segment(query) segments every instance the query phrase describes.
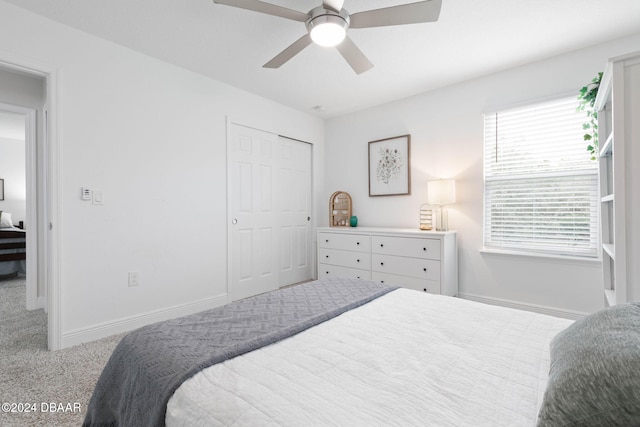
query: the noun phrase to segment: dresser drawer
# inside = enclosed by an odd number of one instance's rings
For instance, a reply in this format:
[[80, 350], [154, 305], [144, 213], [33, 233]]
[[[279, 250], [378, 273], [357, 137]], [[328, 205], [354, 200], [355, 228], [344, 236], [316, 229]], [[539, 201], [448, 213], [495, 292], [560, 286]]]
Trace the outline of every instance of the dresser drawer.
[[369, 270], [371, 265], [370, 262], [370, 257], [369, 253], [353, 251], [346, 251], [323, 248], [320, 248], [318, 253], [319, 259], [319, 263], [342, 266], [352, 268], [365, 269]]
[[372, 272], [372, 281], [383, 283], [389, 285], [393, 285], [435, 294], [440, 294], [441, 290], [440, 281], [426, 280], [416, 278], [377, 272]]
[[440, 262], [433, 260], [414, 258], [409, 258], [396, 256], [376, 254], [372, 254], [371, 259], [372, 271], [380, 272], [390, 274], [394, 274], [424, 279], [440, 281]]
[[318, 277], [339, 276], [368, 279], [436, 294], [456, 296], [458, 292], [457, 255], [456, 233], [451, 231], [447, 232], [425, 232], [414, 229], [384, 228], [377, 227], [319, 227], [316, 237], [318, 243], [316, 252]]
[[369, 270], [362, 270], [358, 269], [326, 264], [320, 264], [318, 268], [318, 278], [331, 277], [337, 277], [337, 276], [363, 279], [370, 280], [371, 274]]
[[372, 253], [385, 254], [417, 258], [425, 258], [435, 260], [440, 260], [440, 240], [424, 238], [416, 238], [396, 237], [372, 235]]
[[318, 247], [323, 248], [345, 250], [353, 251], [370, 252], [370, 236], [366, 235], [352, 234], [346, 234], [323, 232], [318, 234]]

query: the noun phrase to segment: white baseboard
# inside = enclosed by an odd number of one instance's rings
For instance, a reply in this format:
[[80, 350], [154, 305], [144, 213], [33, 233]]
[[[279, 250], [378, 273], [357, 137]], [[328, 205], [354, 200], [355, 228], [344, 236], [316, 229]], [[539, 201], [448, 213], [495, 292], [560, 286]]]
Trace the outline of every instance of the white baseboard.
[[125, 318], [63, 333], [61, 348], [65, 348], [96, 340], [136, 329], [146, 325], [161, 321], [188, 315], [224, 305], [229, 302], [229, 298], [227, 294], [217, 296], [190, 303], [176, 306]]
[[485, 297], [471, 294], [459, 293], [458, 297], [464, 299], [494, 305], [534, 312], [547, 315], [575, 320], [581, 319], [589, 313], [578, 312], [569, 310], [562, 310], [555, 308], [531, 304], [527, 304], [501, 299]]

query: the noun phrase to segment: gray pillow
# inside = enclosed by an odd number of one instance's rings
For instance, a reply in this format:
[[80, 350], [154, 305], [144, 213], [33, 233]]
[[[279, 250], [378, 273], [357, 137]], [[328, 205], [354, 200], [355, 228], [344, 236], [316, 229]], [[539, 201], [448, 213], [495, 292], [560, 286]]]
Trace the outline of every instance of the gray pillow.
[[559, 426], [640, 426], [640, 303], [632, 303], [604, 309], [579, 320], [558, 334], [551, 342], [551, 361], [549, 377], [538, 419], [538, 427]]

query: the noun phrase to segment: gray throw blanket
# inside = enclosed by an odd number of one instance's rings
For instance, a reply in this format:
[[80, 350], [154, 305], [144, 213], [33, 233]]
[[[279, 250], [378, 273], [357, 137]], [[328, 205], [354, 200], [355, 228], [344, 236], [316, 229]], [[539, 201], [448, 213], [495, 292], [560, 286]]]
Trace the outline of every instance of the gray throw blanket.
[[164, 426], [167, 402], [182, 383], [201, 370], [230, 358], [243, 354], [286, 338], [366, 303], [391, 291], [395, 288], [359, 279], [331, 278], [267, 293], [192, 315], [146, 326], [130, 333], [121, 340], [102, 372], [90, 401], [84, 426]]

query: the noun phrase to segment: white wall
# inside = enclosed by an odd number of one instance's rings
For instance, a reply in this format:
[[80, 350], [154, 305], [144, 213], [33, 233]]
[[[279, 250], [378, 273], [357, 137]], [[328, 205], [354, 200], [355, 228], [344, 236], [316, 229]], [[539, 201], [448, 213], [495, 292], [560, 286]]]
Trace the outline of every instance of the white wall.
[[[235, 121], [314, 143], [314, 182], [322, 183], [324, 126], [321, 120], [42, 18], [0, 1], [0, 57], [24, 57], [58, 70], [59, 81], [60, 221], [61, 261], [62, 330], [63, 346], [106, 335], [133, 325], [171, 316], [176, 310], [191, 311], [226, 302], [227, 285], [226, 240], [226, 130], [227, 116]], [[102, 190], [105, 205], [97, 206], [79, 199], [82, 185]], [[126, 285], [128, 271], [140, 272], [141, 286], [131, 288]]]
[[[482, 254], [483, 184], [483, 113], [500, 108], [523, 104], [558, 95], [577, 94], [579, 89], [603, 69], [609, 57], [636, 49], [640, 44], [640, 35], [637, 35], [491, 75], [327, 121], [325, 130], [326, 136], [325, 202], [336, 189], [349, 192], [353, 198], [354, 212], [362, 226], [383, 226], [418, 227], [418, 209], [426, 200], [426, 181], [440, 178], [456, 178], [458, 203], [449, 208], [450, 228], [458, 230], [460, 293], [464, 296], [534, 307], [547, 312], [587, 313], [602, 307], [600, 263], [570, 262]], [[368, 197], [368, 141], [411, 133], [412, 196]], [[324, 218], [323, 225], [328, 225], [328, 219]]]
[[20, 221], [25, 221], [26, 209], [25, 154], [25, 141], [0, 137], [0, 178], [4, 180], [4, 200], [0, 200], [0, 210], [11, 213], [13, 224], [18, 225]]

